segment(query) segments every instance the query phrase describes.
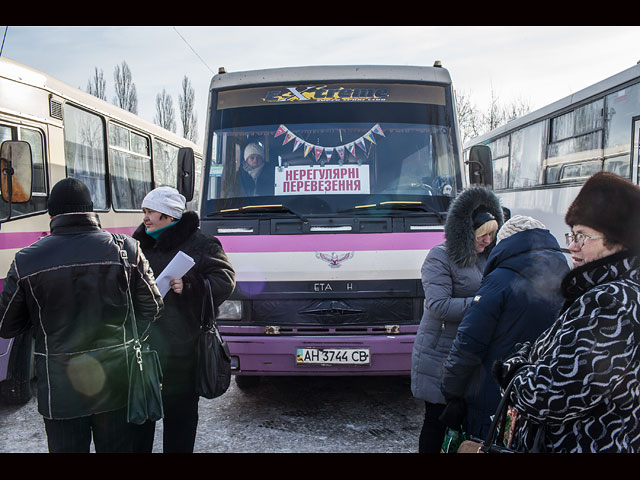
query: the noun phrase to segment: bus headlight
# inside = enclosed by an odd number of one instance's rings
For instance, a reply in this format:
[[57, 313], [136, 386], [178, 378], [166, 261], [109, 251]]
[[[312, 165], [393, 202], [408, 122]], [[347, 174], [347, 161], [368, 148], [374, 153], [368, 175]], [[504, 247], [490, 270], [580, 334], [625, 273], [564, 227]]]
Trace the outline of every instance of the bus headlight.
[[242, 302], [238, 300], [228, 300], [219, 305], [219, 313], [217, 318], [223, 320], [241, 320], [242, 316]]

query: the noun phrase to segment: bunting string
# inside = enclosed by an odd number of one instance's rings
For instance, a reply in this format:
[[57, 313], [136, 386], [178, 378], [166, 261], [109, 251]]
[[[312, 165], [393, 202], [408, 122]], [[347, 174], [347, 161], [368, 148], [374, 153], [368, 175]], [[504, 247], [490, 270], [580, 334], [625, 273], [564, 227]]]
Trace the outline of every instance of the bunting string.
[[280, 125], [274, 135], [274, 139], [283, 135], [283, 145], [292, 143], [294, 153], [298, 148], [302, 148], [305, 159], [311, 152], [317, 163], [324, 153], [328, 162], [330, 162], [335, 153], [337, 154], [340, 162], [344, 161], [346, 151], [355, 157], [357, 147], [366, 152], [367, 146], [366, 140], [374, 145], [376, 143], [374, 134], [385, 136], [382, 129], [379, 124], [376, 124], [366, 133], [356, 140], [342, 145], [329, 147], [312, 144], [299, 137], [292, 132], [284, 125]]

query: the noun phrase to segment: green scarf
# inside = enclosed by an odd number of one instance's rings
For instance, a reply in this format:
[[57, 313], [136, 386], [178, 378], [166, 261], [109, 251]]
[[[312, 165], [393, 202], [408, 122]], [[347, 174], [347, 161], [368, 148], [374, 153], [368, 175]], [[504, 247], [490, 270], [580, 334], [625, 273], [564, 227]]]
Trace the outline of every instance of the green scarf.
[[179, 220], [176, 221], [162, 228], [149, 232], [145, 226], [145, 233], [157, 241], [157, 240], [162, 233], [179, 222]]

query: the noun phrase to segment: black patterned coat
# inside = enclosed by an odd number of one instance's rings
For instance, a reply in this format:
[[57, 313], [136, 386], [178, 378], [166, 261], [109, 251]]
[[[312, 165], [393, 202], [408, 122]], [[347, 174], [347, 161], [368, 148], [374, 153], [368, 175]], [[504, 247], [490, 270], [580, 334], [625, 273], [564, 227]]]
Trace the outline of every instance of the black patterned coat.
[[519, 415], [513, 445], [517, 450], [530, 451], [540, 424], [544, 426], [543, 444], [546, 452], [640, 452], [640, 319], [637, 312], [640, 307], [640, 259], [626, 250], [588, 263], [571, 271], [564, 279], [562, 285], [566, 309], [555, 323], [532, 344], [526, 344], [504, 363], [508, 365], [527, 364], [517, 375], [511, 401]]

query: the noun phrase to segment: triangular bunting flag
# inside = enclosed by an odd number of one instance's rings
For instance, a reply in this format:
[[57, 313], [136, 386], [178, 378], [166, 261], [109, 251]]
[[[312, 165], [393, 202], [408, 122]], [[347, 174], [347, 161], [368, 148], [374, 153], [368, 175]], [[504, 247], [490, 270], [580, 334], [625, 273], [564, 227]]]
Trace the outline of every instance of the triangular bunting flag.
[[284, 125], [280, 125], [277, 130], [274, 136], [275, 137], [277, 137], [282, 134], [288, 131], [286, 127]]
[[329, 148], [325, 148], [325, 154], [327, 158], [327, 161], [330, 162], [332, 154], [334, 149], [331, 147]]
[[364, 135], [364, 138], [375, 144], [376, 143], [372, 133], [371, 131]]
[[305, 142], [304, 147], [304, 157], [306, 157], [310, 151], [312, 149], [313, 145], [311, 145]]
[[323, 148], [318, 146], [314, 146], [314, 150], [315, 156], [316, 161], [318, 161], [323, 152], [324, 149]]
[[372, 128], [371, 132], [372, 131], [377, 134], [383, 136], [385, 136], [379, 124], [377, 124]]
[[287, 132], [285, 138], [283, 142], [283, 145], [288, 143], [295, 138], [297, 138], [295, 135], [288, 131]]

